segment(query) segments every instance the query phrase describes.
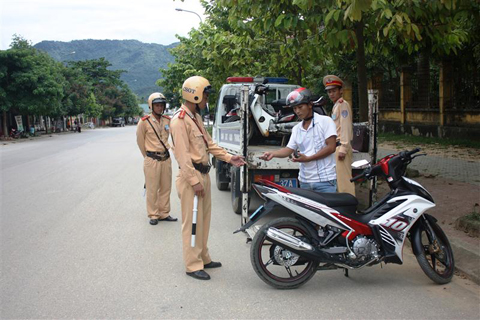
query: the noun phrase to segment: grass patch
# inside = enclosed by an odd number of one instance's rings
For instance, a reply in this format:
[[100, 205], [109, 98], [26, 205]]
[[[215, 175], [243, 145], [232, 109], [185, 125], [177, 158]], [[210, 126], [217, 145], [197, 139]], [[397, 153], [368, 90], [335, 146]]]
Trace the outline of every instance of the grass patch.
[[480, 223], [480, 213], [474, 212], [471, 213], [465, 216], [464, 217], [465, 220], [478, 222]]
[[439, 138], [428, 137], [407, 135], [399, 135], [391, 133], [379, 133], [378, 140], [380, 143], [385, 142], [403, 143], [416, 144], [422, 144], [442, 146], [446, 147], [451, 146], [456, 146], [480, 149], [480, 141], [476, 141], [467, 139]]
[[462, 217], [458, 218], [455, 223], [455, 229], [463, 231], [473, 237], [480, 237], [480, 215], [479, 213], [475, 211], [471, 213]]

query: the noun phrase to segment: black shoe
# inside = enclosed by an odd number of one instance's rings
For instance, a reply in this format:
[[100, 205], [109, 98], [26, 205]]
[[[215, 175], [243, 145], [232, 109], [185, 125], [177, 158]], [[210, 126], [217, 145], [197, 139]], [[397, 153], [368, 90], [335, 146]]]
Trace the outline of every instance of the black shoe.
[[170, 216], [165, 217], [167, 218], [162, 219], [158, 219], [158, 221], [165, 221], [174, 222], [178, 220], [177, 218], [174, 218]]
[[196, 279], [201, 280], [209, 280], [210, 278], [209, 274], [207, 273], [203, 270], [197, 270], [199, 271], [191, 272], [186, 272], [186, 274]]
[[204, 265], [204, 268], [217, 268], [222, 266], [223, 265], [219, 262], [215, 262], [211, 261], [210, 263]]
[[157, 225], [158, 223], [158, 219], [150, 219], [150, 225]]

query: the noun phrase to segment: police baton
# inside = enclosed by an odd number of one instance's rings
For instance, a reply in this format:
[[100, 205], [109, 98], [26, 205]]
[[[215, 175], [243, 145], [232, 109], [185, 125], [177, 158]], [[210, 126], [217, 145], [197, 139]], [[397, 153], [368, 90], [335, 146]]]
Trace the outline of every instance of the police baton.
[[195, 247], [196, 226], [196, 225], [198, 209], [198, 197], [196, 194], [194, 197], [193, 213], [192, 226], [191, 243], [191, 247]]

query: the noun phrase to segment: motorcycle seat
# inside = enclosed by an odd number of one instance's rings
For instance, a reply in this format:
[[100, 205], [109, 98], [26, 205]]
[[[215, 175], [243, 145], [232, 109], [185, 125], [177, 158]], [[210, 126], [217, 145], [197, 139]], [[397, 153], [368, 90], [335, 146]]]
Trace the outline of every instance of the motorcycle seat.
[[275, 100], [270, 103], [271, 105], [274, 109], [277, 112], [281, 110], [286, 106], [286, 100], [284, 99], [279, 99]]
[[295, 194], [326, 205], [330, 207], [334, 208], [355, 207], [355, 211], [358, 204], [358, 200], [352, 195], [348, 193], [326, 193], [316, 192], [311, 190], [307, 190], [298, 188], [285, 188]]

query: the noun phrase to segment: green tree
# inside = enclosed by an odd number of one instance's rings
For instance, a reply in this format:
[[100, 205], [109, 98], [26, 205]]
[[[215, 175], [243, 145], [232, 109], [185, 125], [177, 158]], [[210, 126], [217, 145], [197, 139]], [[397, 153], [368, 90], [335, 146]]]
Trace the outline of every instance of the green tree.
[[[411, 60], [416, 52], [429, 52], [439, 56], [454, 52], [473, 38], [468, 34], [472, 24], [478, 25], [478, 3], [465, 0], [434, 0], [430, 1], [416, 0], [302, 0], [280, 1], [219, 0], [203, 2], [209, 18], [198, 30], [192, 30], [187, 38], [180, 38], [180, 45], [172, 51], [177, 61], [163, 72], [165, 80], [160, 82], [168, 91], [175, 92], [187, 76], [194, 74], [205, 75], [218, 87], [228, 75], [286, 75], [299, 84], [316, 87], [323, 76], [328, 72], [348, 69], [346, 73], [356, 72], [359, 97], [360, 120], [364, 121], [367, 117], [367, 62], [382, 61], [388, 56], [390, 61]], [[350, 57], [355, 54], [355, 64], [345, 64], [345, 59]]]
[[72, 68], [80, 70], [85, 77], [87, 82], [92, 86], [96, 102], [102, 106], [101, 118], [105, 119], [112, 117], [126, 116], [132, 114], [136, 114], [138, 110], [138, 105], [137, 98], [124, 82], [120, 78], [121, 74], [125, 72], [124, 70], [110, 70], [111, 63], [103, 58], [90, 60], [80, 61], [71, 61], [67, 64]]
[[367, 64], [366, 54], [389, 56], [401, 55], [408, 56], [415, 52], [430, 54], [444, 55], [461, 47], [468, 39], [464, 23], [458, 23], [475, 6], [472, 2], [459, 0], [433, 0], [429, 1], [415, 0], [327, 0], [314, 2], [306, 0], [293, 1], [304, 10], [318, 12], [324, 17], [323, 37], [328, 47], [344, 53], [355, 52], [360, 110], [360, 120], [364, 122], [367, 118], [368, 103], [367, 98]]
[[87, 111], [91, 102], [91, 96], [93, 92], [93, 88], [86, 76], [81, 69], [74, 67], [64, 67], [63, 72], [66, 79], [65, 90], [65, 94], [62, 101], [63, 107], [63, 115], [73, 116], [84, 113]]
[[45, 54], [34, 49], [26, 40], [19, 36], [15, 36], [10, 49], [4, 51], [0, 51], [0, 107], [3, 112], [4, 117], [3, 130], [7, 135], [6, 120], [6, 112], [13, 111], [26, 115], [49, 115], [58, 113], [61, 108], [61, 102], [64, 93], [63, 90], [65, 79], [61, 71], [61, 65]]
[[89, 95], [85, 111], [85, 115], [88, 117], [92, 117], [96, 118], [101, 116], [102, 112], [102, 106], [96, 102], [96, 100], [95, 96], [92, 91]]

